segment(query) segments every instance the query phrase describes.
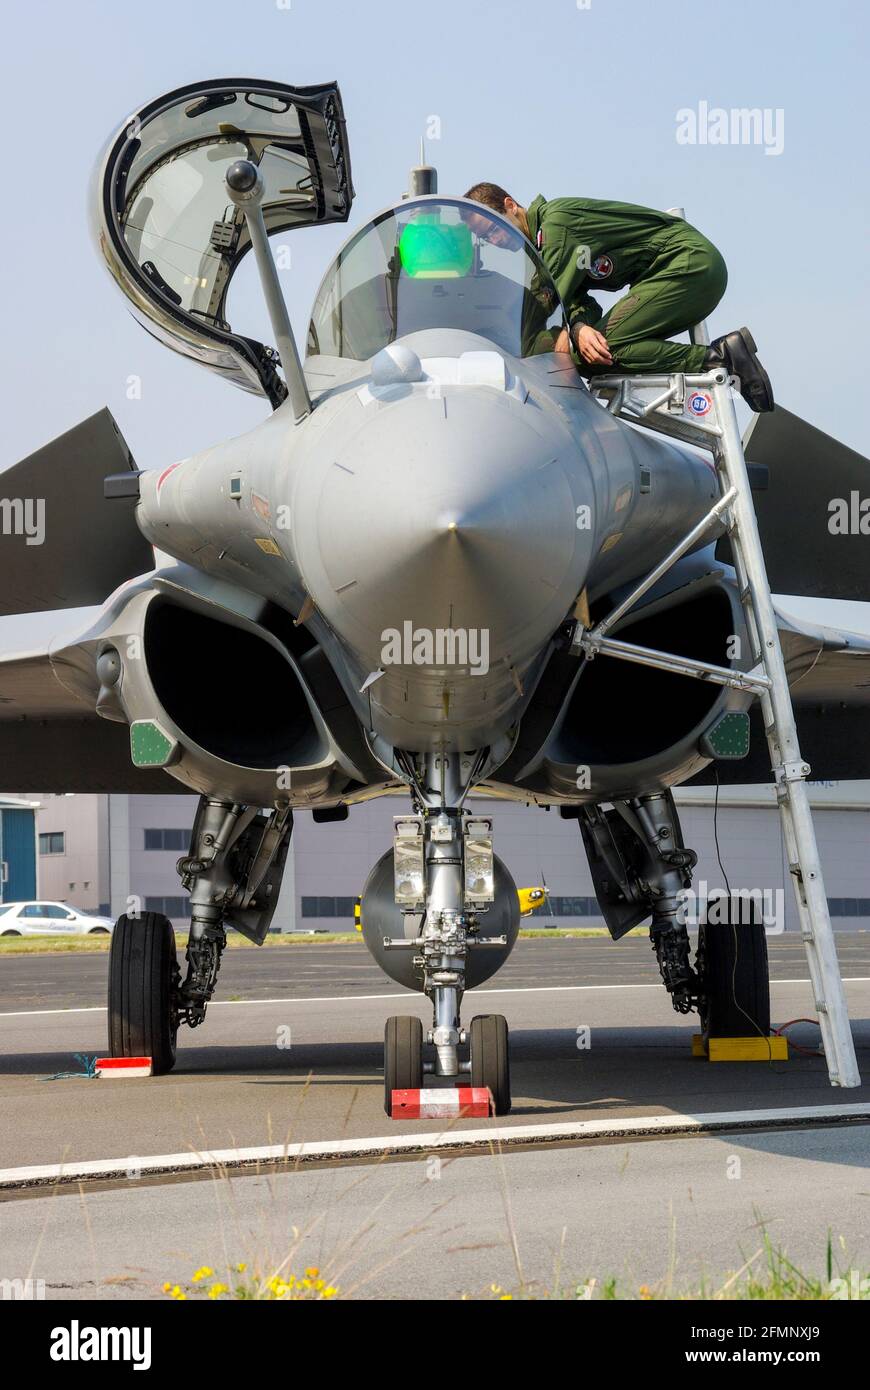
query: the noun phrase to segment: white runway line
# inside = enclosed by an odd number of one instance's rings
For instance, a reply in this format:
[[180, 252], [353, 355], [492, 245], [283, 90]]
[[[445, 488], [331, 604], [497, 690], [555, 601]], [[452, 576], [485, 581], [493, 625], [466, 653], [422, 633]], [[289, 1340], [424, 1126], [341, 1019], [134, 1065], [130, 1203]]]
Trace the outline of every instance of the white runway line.
[[612, 1138], [630, 1140], [656, 1135], [675, 1136], [700, 1132], [766, 1129], [787, 1125], [862, 1119], [870, 1120], [870, 1103], [704, 1113], [693, 1116], [674, 1114], [618, 1120], [597, 1120], [558, 1124], [544, 1124], [468, 1130], [459, 1129], [436, 1133], [394, 1134], [379, 1137], [332, 1140], [268, 1146], [84, 1161], [0, 1170], [0, 1189], [72, 1183], [85, 1179], [127, 1177], [133, 1168], [137, 1176], [179, 1173], [215, 1167], [231, 1169], [259, 1163], [325, 1161], [370, 1155], [374, 1159], [412, 1152], [430, 1153], [434, 1150], [485, 1150], [498, 1145], [509, 1147], [576, 1140]]
[[[422, 997], [414, 990], [363, 995], [355, 994], [335, 996], [294, 997], [290, 995], [271, 998], [244, 1000], [213, 1000], [208, 1008], [262, 1005], [288, 1005], [322, 1003], [345, 1003]], [[486, 988], [466, 991], [466, 996], [479, 997], [492, 994], [511, 994], [537, 992], [570, 992], [624, 990], [662, 990], [662, 982], [596, 985], [507, 987]], [[0, 1012], [0, 1019], [7, 1018], [86, 1013], [106, 1013], [106, 1005], [55, 1009], [44, 1009]], [[771, 988], [781, 985], [811, 984], [808, 977], [771, 981]], [[870, 983], [869, 977], [844, 977], [843, 983]]]

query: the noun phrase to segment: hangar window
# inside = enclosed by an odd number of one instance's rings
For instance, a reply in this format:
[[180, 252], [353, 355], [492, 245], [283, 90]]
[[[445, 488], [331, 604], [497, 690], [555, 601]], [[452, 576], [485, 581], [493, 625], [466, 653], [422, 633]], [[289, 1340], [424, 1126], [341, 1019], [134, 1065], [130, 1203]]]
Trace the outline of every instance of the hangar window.
[[325, 918], [348, 917], [353, 918], [355, 899], [351, 897], [313, 896], [303, 896], [301, 900], [301, 915], [308, 918], [315, 917]]
[[828, 898], [828, 905], [831, 917], [865, 917], [870, 916], [870, 898]]
[[187, 918], [191, 917], [190, 901], [188, 897], [179, 895], [180, 896], [145, 896], [145, 911], [159, 913], [170, 918]]
[[601, 917], [601, 909], [596, 898], [588, 897], [549, 896], [549, 907], [552, 915], [560, 917]]
[[40, 855], [63, 855], [65, 852], [65, 832], [49, 832], [39, 834], [39, 851]]
[[182, 829], [144, 829], [144, 847], [146, 851], [154, 850], [161, 851], [183, 851], [187, 849], [190, 841], [190, 831]]

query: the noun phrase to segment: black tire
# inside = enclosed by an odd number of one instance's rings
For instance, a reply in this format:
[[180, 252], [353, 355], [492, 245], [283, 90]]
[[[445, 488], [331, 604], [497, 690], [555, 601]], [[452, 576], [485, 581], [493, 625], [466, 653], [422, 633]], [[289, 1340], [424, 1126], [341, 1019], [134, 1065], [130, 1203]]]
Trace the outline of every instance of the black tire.
[[[770, 997], [768, 955], [764, 925], [754, 905], [734, 898], [723, 903], [718, 922], [699, 925], [698, 959], [701, 982], [701, 1018], [704, 1037], [746, 1037], [770, 1034]], [[747, 907], [751, 907], [750, 920], [746, 921]]]
[[96, 927], [89, 930], [87, 934], [92, 935], [98, 935], [109, 934], [109, 929], [104, 927]]
[[470, 1027], [471, 1087], [485, 1087], [491, 1091], [493, 1110], [496, 1115], [505, 1115], [510, 1112], [511, 1102], [508, 1025], [505, 1017], [497, 1015], [474, 1016]]
[[384, 1044], [384, 1103], [386, 1114], [391, 1117], [392, 1090], [420, 1089], [422, 1085], [423, 1069], [423, 1032], [421, 1020], [414, 1016], [392, 1016], [386, 1020]]
[[8, 929], [10, 930], [3, 931], [0, 935], [14, 937], [20, 937], [22, 933], [15, 929]]
[[109, 952], [108, 1024], [108, 1046], [111, 1057], [151, 1056], [154, 1075], [170, 1072], [176, 1060], [178, 966], [174, 933], [170, 920], [161, 914], [147, 912], [137, 917], [121, 916], [116, 923]]

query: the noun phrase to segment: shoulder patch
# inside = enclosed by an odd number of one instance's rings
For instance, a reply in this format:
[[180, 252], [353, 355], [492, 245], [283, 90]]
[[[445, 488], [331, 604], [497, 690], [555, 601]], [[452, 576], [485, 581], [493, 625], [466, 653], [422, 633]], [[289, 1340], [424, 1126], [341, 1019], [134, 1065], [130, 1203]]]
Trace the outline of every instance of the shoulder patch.
[[588, 273], [593, 279], [600, 280], [610, 277], [614, 267], [612, 258], [606, 254], [599, 254], [592, 262], [588, 269]]

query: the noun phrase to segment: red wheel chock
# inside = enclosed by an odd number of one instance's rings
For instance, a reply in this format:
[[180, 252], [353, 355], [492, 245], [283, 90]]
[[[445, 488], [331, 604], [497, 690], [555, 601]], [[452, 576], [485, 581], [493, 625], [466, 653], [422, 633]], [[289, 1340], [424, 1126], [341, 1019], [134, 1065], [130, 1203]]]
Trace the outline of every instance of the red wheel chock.
[[451, 1119], [463, 1117], [488, 1117], [491, 1112], [491, 1097], [487, 1087], [457, 1087], [452, 1089], [444, 1088], [392, 1090], [391, 1119]]
[[154, 1071], [151, 1056], [132, 1058], [97, 1058], [95, 1065], [95, 1073], [97, 1077], [116, 1078], [127, 1078], [150, 1077]]

